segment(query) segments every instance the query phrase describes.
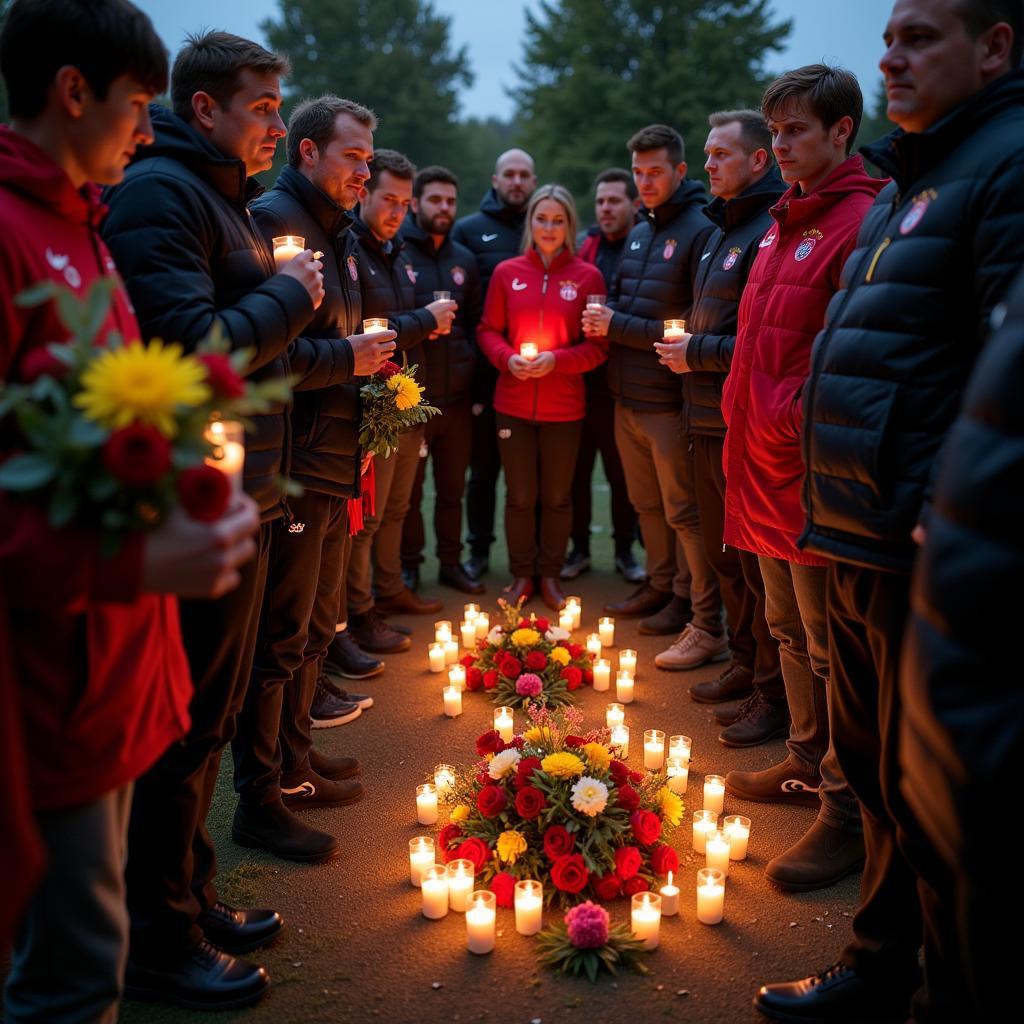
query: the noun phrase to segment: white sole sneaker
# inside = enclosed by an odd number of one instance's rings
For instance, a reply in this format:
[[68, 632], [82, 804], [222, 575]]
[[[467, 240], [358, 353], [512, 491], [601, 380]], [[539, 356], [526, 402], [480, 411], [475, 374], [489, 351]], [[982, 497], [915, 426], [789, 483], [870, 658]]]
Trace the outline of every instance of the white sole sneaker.
[[363, 710], [360, 706], [353, 704], [352, 710], [329, 718], [311, 718], [311, 726], [315, 729], [323, 729], [330, 728], [346, 724], [356, 719], [361, 715]]

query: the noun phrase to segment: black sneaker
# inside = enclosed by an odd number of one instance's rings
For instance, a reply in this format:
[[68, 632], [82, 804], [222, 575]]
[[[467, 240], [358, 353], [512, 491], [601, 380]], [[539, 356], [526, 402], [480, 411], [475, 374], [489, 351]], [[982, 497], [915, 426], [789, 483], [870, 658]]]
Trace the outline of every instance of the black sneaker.
[[479, 580], [479, 578], [487, 573], [489, 569], [489, 559], [486, 554], [482, 555], [472, 554], [462, 565], [463, 571], [474, 581]]
[[312, 729], [330, 728], [346, 724], [358, 718], [362, 713], [362, 708], [357, 704], [337, 696], [337, 689], [326, 677], [322, 676], [318, 679], [310, 712]]
[[566, 580], [575, 579], [583, 573], [590, 570], [592, 566], [591, 555], [579, 550], [573, 550], [566, 558], [559, 574], [561, 579]]
[[294, 811], [313, 808], [324, 808], [345, 806], [357, 802], [363, 798], [365, 791], [361, 783], [356, 779], [338, 780], [329, 780], [310, 770], [281, 775], [281, 792], [283, 805], [290, 811]]
[[385, 667], [384, 662], [370, 656], [359, 648], [346, 629], [337, 633], [329, 645], [324, 664], [324, 671], [330, 675], [334, 675], [346, 679], [367, 679], [381, 674]]
[[357, 705], [362, 710], [366, 710], [373, 706], [375, 700], [370, 695], [352, 692], [336, 684], [325, 675], [321, 675], [318, 681], [319, 685], [340, 701]]
[[635, 560], [631, 550], [615, 555], [614, 563], [615, 568], [629, 583], [643, 583], [647, 578], [646, 569]]

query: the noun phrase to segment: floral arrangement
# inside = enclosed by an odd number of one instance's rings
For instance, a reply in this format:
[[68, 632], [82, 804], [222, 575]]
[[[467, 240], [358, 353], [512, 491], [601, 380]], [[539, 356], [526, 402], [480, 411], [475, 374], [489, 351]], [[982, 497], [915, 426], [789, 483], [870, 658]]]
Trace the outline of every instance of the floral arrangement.
[[664, 841], [666, 833], [682, 821], [683, 804], [679, 796], [667, 789], [665, 775], [638, 773], [613, 756], [606, 728], [582, 734], [582, 711], [574, 705], [554, 711], [532, 705], [527, 710], [533, 725], [506, 744], [495, 731], [484, 733], [475, 742], [480, 761], [457, 774], [450, 820], [440, 831], [438, 846], [444, 861], [462, 857], [474, 862], [478, 878], [496, 893], [498, 905], [512, 907], [515, 881], [523, 878], [543, 881], [546, 901], [558, 900], [564, 907], [593, 897], [603, 902], [650, 889], [655, 877], [679, 869], [678, 853]]
[[101, 529], [106, 551], [114, 550], [125, 533], [157, 527], [173, 506], [180, 503], [191, 517], [210, 522], [222, 516], [230, 500], [230, 480], [219, 470], [203, 462], [214, 450], [206, 435], [213, 418], [237, 419], [289, 397], [290, 388], [283, 382], [248, 383], [242, 378], [251, 356], [247, 350], [234, 351], [216, 328], [193, 355], [160, 340], [126, 344], [117, 332], [108, 332], [102, 345], [95, 342], [108, 313], [113, 280], [101, 278], [82, 299], [52, 282], [43, 282], [17, 297], [18, 305], [30, 307], [53, 299], [70, 340], [30, 350], [21, 361], [18, 381], [0, 385], [0, 420], [9, 420], [17, 452], [0, 464], [0, 488], [33, 496], [47, 504], [50, 523], [57, 528], [76, 523]]
[[563, 973], [585, 974], [592, 983], [602, 971], [617, 975], [619, 966], [628, 966], [640, 973], [646, 974], [650, 971], [642, 959], [645, 953], [643, 941], [634, 938], [628, 926], [622, 924], [611, 929], [608, 911], [590, 900], [572, 908], [564, 915], [563, 922], [550, 926], [538, 935], [539, 958], [540, 962]]
[[521, 602], [514, 607], [499, 599], [505, 622], [492, 628], [485, 642], [479, 645], [475, 653], [466, 655], [462, 660], [467, 669], [466, 689], [490, 691], [495, 705], [515, 707], [530, 704], [557, 707], [572, 703], [572, 692], [593, 683], [592, 659], [583, 647], [571, 642], [568, 632], [533, 614], [528, 618], [520, 617]]
[[402, 433], [440, 413], [438, 408], [425, 404], [422, 399], [423, 389], [414, 379], [416, 364], [404, 369], [389, 359], [360, 390], [363, 401], [362, 420], [358, 440], [364, 451], [387, 457], [396, 450]]

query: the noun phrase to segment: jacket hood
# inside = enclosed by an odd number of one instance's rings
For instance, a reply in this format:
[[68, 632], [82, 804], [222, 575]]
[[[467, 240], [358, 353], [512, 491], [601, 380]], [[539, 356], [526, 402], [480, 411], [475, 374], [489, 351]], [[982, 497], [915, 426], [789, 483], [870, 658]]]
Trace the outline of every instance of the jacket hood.
[[652, 211], [645, 207], [641, 208], [643, 216], [650, 220], [655, 230], [670, 222], [688, 206], [702, 206], [706, 204], [707, 197], [703, 187], [698, 181], [684, 180], [669, 201], [659, 206]]
[[348, 231], [353, 225], [355, 220], [354, 214], [346, 210], [301, 173], [289, 165], [285, 165], [271, 191], [278, 191], [293, 197], [314, 219], [331, 238]]
[[505, 204], [497, 194], [496, 189], [491, 187], [480, 204], [480, 211], [500, 221], [515, 227], [521, 227], [525, 217], [525, 206], [521, 208], [514, 208]]
[[772, 216], [781, 224], [792, 226], [808, 219], [820, 216], [823, 212], [850, 195], [858, 193], [873, 198], [889, 183], [884, 179], [876, 179], [867, 174], [862, 158], [857, 154], [848, 158], [835, 168], [812, 192], [803, 195], [797, 183], [791, 186], [772, 209]]
[[98, 225], [106, 211], [99, 199], [99, 188], [89, 183], [80, 190], [76, 190], [67, 175], [46, 152], [28, 139], [4, 125], [0, 125], [0, 184], [14, 191], [21, 193], [50, 208], [63, 219], [86, 225]]
[[716, 196], [704, 210], [705, 215], [717, 226], [726, 232], [746, 222], [777, 202], [788, 189], [777, 168], [774, 164], [769, 171], [732, 200], [725, 200]]

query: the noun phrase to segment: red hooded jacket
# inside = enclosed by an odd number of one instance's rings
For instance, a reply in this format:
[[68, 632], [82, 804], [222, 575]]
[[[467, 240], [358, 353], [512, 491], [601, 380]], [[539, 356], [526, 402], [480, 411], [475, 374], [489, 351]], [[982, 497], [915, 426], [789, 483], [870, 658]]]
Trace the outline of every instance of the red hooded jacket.
[[804, 195], [793, 185], [771, 210], [775, 223], [763, 237], [740, 302], [735, 352], [723, 392], [722, 411], [728, 427], [723, 462], [727, 480], [724, 539], [727, 544], [762, 555], [808, 565], [825, 565], [823, 560], [798, 549], [794, 543], [805, 525], [800, 493], [805, 470], [800, 448], [802, 388], [809, 372], [811, 347], [824, 322], [826, 308], [838, 288], [843, 264], [853, 250], [860, 223], [886, 181], [870, 178], [859, 155], [842, 162], [813, 192]]
[[[581, 321], [588, 294], [605, 294], [605, 283], [599, 270], [563, 249], [546, 269], [534, 248], [525, 254], [498, 264], [487, 291], [483, 318], [477, 330], [477, 344], [500, 373], [493, 401], [495, 411], [525, 420], [545, 422], [568, 422], [583, 419], [585, 411], [584, 374], [607, 359], [607, 340], [602, 337], [582, 340]], [[508, 369], [508, 361], [524, 341], [536, 342], [539, 352], [552, 351], [555, 357], [555, 369], [543, 377], [520, 382]]]
[[[177, 601], [171, 596], [141, 593], [142, 537], [131, 537], [113, 558], [101, 557], [97, 535], [79, 528], [52, 529], [42, 506], [0, 491], [0, 577], [8, 609], [14, 677], [17, 681], [33, 804], [38, 808], [64, 807], [89, 802], [141, 775], [187, 728], [191, 682], [180, 634]], [[81, 297], [94, 281], [117, 270], [96, 229], [104, 211], [92, 186], [77, 192], [61, 168], [31, 142], [0, 125], [0, 378], [18, 381], [27, 352], [68, 336], [51, 303], [22, 310], [13, 299], [36, 281], [52, 278]], [[116, 329], [125, 339], [138, 339], [139, 330], [123, 286], [117, 289], [101, 337]]]

